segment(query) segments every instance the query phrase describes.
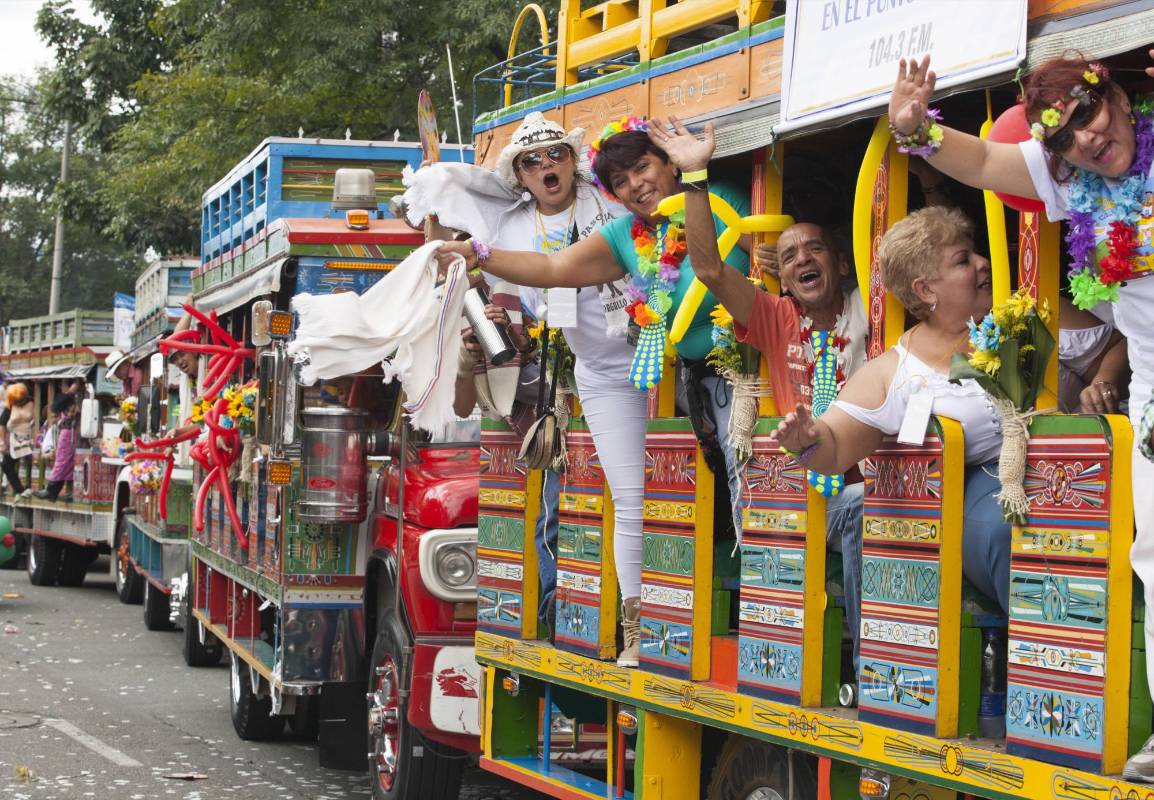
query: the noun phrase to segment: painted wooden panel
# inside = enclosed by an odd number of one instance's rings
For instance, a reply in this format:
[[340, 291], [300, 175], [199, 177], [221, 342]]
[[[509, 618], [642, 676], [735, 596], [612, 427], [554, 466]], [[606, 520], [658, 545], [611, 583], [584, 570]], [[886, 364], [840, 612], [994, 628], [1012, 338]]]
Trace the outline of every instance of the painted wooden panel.
[[536, 630], [538, 583], [532, 526], [527, 525], [527, 467], [518, 457], [522, 438], [504, 422], [486, 419], [482, 421], [477, 555], [478, 567], [478, 596], [477, 625], [479, 629], [516, 637], [534, 634]]
[[1036, 418], [1032, 425], [1025, 485], [1030, 504], [1027, 525], [1014, 528], [1011, 553], [1010, 620], [1008, 642], [1007, 751], [1090, 771], [1117, 772], [1126, 758], [1127, 699], [1129, 690], [1132, 581], [1128, 560], [1133, 521], [1129, 498], [1130, 433], [1128, 424], [1121, 418], [1114, 432], [1105, 418], [1093, 416], [1051, 416]]
[[759, 419], [753, 438], [753, 453], [744, 470], [745, 501], [741, 555], [738, 656], [738, 690], [743, 694], [814, 706], [820, 702], [822, 616], [824, 612], [825, 544], [824, 505], [818, 494], [811, 508], [805, 467], [768, 441], [781, 418]]
[[749, 91], [751, 99], [760, 99], [780, 95], [783, 64], [783, 39], [777, 38], [751, 48]]
[[859, 718], [914, 732], [947, 737], [957, 735], [961, 586], [961, 527], [964, 474], [962, 432], [957, 421], [934, 417], [921, 447], [902, 445], [889, 436], [865, 463], [865, 499], [863, 540]]
[[557, 547], [556, 628], [555, 644], [560, 649], [600, 658], [609, 658], [615, 655], [617, 591], [612, 542], [613, 510], [604, 475], [591, 434], [583, 421], [573, 420], [569, 425], [566, 438], [566, 469], [562, 478], [559, 508], [560, 519]]
[[640, 668], [683, 679], [702, 680], [708, 678], [712, 563], [713, 477], [700, 452], [688, 418], [672, 418], [650, 421], [647, 432], [643, 521]]
[[628, 85], [575, 100], [563, 107], [565, 129], [570, 130], [575, 127], [582, 127], [585, 131], [585, 144], [590, 143], [608, 123], [627, 115], [647, 116], [649, 99], [648, 87], [642, 82]]
[[746, 48], [740, 51], [672, 72], [654, 76], [650, 81], [649, 115], [665, 119], [671, 114], [681, 117], [693, 117], [733, 105], [749, 96], [749, 50]]

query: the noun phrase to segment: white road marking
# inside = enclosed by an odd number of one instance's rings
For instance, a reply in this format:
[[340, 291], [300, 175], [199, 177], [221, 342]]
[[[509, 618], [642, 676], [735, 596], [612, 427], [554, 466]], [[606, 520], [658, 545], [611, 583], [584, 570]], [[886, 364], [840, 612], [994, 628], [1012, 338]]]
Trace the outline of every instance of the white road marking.
[[55, 729], [83, 745], [104, 758], [119, 766], [128, 767], [143, 767], [141, 763], [105, 743], [93, 736], [89, 735], [70, 723], [59, 719], [47, 718], [43, 720], [43, 724]]

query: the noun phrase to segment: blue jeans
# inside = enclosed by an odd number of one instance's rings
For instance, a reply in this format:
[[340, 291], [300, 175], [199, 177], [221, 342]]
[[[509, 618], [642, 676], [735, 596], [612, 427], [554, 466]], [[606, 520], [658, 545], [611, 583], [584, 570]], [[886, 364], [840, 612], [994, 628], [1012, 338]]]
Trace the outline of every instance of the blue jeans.
[[543, 483], [541, 505], [534, 531], [534, 542], [538, 558], [538, 566], [541, 591], [538, 612], [538, 620], [547, 620], [551, 617], [548, 612], [554, 601], [557, 573], [557, 563], [556, 559], [558, 539], [559, 515], [560, 477], [552, 468], [542, 472]]
[[829, 547], [836, 550], [840, 547], [843, 566], [843, 587], [846, 621], [852, 636], [855, 673], [859, 665], [863, 517], [864, 509], [864, 483], [847, 484], [840, 493], [826, 500], [826, 536]]
[[731, 501], [731, 509], [735, 534], [740, 542], [742, 527], [742, 485], [740, 469], [734, 450], [729, 438], [729, 428], [733, 402], [732, 387], [725, 379], [718, 376], [704, 377], [701, 382], [708, 396], [711, 411], [717, 426], [717, 436], [723, 453], [727, 474], [727, 480]]
[[[1001, 507], [996, 497], [1001, 488], [999, 478], [989, 473], [997, 470], [997, 461], [981, 465], [967, 466], [965, 477], [963, 527], [963, 574], [974, 586], [988, 596], [995, 599], [1008, 614], [1009, 601], [1011, 525], [1003, 519]], [[846, 615], [853, 634], [855, 672], [859, 667], [861, 580], [862, 500], [856, 502], [856, 514], [849, 508], [848, 490], [827, 503], [827, 531], [831, 537], [835, 526], [841, 527]], [[836, 511], [834, 502], [840, 499], [841, 509]]]

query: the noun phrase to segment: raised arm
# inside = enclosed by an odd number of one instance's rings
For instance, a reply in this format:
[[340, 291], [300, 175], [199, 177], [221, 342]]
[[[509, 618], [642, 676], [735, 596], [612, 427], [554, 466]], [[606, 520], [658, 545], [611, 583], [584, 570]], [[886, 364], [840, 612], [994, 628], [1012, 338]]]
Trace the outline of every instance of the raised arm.
[[[738, 271], [722, 260], [717, 246], [716, 233], [707, 191], [697, 190], [687, 183], [685, 195], [685, 227], [689, 262], [696, 276], [718, 299], [738, 323], [748, 326], [752, 313], [756, 288]], [[648, 132], [653, 143], [664, 150], [673, 164], [681, 169], [683, 174], [696, 172], [707, 168], [715, 148], [714, 127], [712, 123], [706, 123], [703, 139], [698, 139], [674, 116], [669, 119], [672, 131], [668, 130], [658, 119], [653, 120]], [[749, 237], [745, 235], [743, 244], [747, 252], [750, 247]]]
[[[482, 267], [486, 272], [520, 286], [549, 288], [558, 287], [583, 287], [607, 283], [621, 278], [624, 273], [605, 238], [595, 234], [555, 253], [547, 254], [525, 251], [492, 250]], [[471, 241], [443, 243], [438, 252], [460, 254], [470, 268], [476, 267], [478, 259]]]
[[[998, 191], [1034, 199], [1038, 197], [1020, 149], [1016, 144], [990, 142], [942, 125], [944, 134], [940, 148], [927, 159], [934, 168], [958, 181], [976, 188]], [[937, 76], [929, 67], [930, 58], [927, 54], [920, 62], [901, 60], [889, 107], [890, 122], [895, 130], [906, 135], [914, 133], [925, 120]]]

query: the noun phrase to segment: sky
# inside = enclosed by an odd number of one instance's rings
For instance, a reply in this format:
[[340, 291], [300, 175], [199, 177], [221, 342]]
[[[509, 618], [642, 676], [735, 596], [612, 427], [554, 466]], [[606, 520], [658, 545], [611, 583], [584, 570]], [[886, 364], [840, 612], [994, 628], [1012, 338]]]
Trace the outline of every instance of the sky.
[[[44, 0], [0, 0], [0, 74], [26, 76], [31, 77], [37, 66], [49, 66], [53, 60], [53, 54], [39, 37], [34, 28], [35, 18]], [[95, 21], [87, 0], [72, 0], [72, 5], [80, 19], [89, 22]]]

